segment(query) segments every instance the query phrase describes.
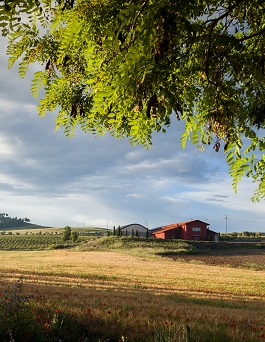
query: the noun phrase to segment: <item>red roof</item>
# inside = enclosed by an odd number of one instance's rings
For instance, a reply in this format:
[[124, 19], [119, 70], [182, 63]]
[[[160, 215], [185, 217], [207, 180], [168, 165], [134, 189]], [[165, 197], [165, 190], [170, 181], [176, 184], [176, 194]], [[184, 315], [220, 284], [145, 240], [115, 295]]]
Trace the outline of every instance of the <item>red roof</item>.
[[204, 223], [209, 226], [209, 224], [200, 220], [190, 220], [188, 221], [175, 223], [167, 225], [152, 229], [151, 233], [153, 232], [162, 231], [166, 231], [176, 228], [178, 228], [178, 226], [181, 226], [191, 222], [199, 221], [203, 223]]

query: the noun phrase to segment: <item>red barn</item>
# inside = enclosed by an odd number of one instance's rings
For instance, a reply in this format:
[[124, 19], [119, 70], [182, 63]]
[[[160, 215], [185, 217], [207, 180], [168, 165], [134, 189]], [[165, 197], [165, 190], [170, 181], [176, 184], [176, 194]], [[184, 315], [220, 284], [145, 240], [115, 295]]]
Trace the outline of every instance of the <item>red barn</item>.
[[209, 229], [209, 224], [205, 222], [198, 220], [193, 220], [185, 222], [181, 222], [168, 225], [159, 227], [151, 230], [149, 235], [154, 238], [169, 239], [197, 240], [198, 241], [218, 241], [219, 234]]

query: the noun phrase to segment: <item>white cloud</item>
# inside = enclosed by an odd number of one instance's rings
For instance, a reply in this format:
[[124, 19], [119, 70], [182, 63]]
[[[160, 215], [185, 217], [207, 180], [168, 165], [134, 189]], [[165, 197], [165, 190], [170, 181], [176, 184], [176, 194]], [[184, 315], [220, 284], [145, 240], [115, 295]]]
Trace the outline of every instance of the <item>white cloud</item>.
[[9, 159], [15, 156], [16, 152], [16, 150], [14, 145], [13, 143], [13, 147], [10, 143], [8, 138], [4, 136], [0, 136], [0, 153], [2, 160], [5, 159]]
[[145, 194], [139, 193], [129, 193], [131, 194], [127, 194], [126, 197], [137, 198], [142, 199], [140, 198], [145, 198], [149, 197]]

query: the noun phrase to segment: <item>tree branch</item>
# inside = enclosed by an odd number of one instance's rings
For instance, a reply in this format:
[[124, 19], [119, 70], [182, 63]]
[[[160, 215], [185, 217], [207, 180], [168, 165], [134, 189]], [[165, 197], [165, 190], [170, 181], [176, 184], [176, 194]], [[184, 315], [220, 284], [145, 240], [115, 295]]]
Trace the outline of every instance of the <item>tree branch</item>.
[[248, 36], [243, 37], [245, 38], [240, 39], [240, 41], [244, 41], [260, 35], [264, 33], [265, 33], [265, 28], [263, 29], [262, 29], [258, 31], [257, 31], [254, 33]]

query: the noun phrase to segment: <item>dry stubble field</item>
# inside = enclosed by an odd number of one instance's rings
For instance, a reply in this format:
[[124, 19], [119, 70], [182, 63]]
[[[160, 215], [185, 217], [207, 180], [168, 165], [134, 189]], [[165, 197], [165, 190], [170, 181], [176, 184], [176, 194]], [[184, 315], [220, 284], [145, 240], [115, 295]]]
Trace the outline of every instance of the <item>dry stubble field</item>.
[[171, 259], [176, 260], [188, 262], [202, 263], [210, 265], [222, 266], [239, 267], [246, 267], [257, 269], [265, 270], [265, 249], [251, 249], [222, 250], [212, 251], [204, 255], [190, 255], [176, 256]]
[[[220, 328], [224, 331], [229, 341], [256, 341], [265, 340], [265, 271], [220, 266], [172, 260], [167, 258], [147, 258], [132, 256], [118, 252], [79, 252], [72, 250], [56, 250], [48, 251], [0, 252], [1, 288], [5, 287], [9, 283], [22, 279], [25, 292], [37, 294], [43, 299], [39, 305], [46, 305], [79, 317], [89, 312], [93, 316], [100, 317], [103, 321], [113, 317], [114, 322], [124, 322], [124, 332], [128, 337], [133, 336], [147, 325], [164, 324], [166, 327], [176, 322], [198, 329], [204, 330], [206, 334], [220, 334]], [[215, 337], [214, 341], [221, 341], [224, 339]]]

